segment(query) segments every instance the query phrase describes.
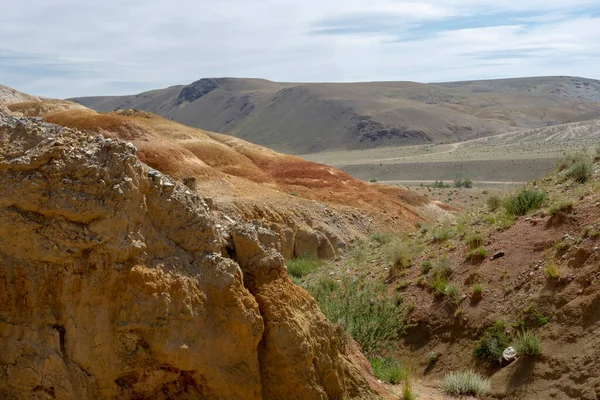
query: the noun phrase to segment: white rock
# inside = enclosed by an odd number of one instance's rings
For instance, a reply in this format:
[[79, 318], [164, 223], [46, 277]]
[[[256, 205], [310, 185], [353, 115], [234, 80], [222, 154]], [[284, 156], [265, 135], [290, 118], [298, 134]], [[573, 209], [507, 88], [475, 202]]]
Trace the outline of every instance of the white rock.
[[503, 351], [503, 359], [508, 362], [510, 362], [514, 361], [517, 357], [518, 355], [515, 349], [512, 346], [507, 348]]

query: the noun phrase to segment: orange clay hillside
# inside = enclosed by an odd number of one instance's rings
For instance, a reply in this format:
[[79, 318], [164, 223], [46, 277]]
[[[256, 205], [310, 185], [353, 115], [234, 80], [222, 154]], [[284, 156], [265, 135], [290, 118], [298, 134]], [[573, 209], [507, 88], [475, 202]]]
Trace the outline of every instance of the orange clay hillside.
[[345, 242], [355, 236], [381, 230], [404, 231], [425, 220], [445, 219], [452, 210], [445, 205], [409, 191], [362, 182], [332, 167], [304, 160], [295, 156], [280, 154], [268, 149], [230, 136], [204, 131], [167, 120], [150, 113], [133, 110], [122, 110], [108, 114], [100, 114], [80, 107], [66, 110], [62, 102], [46, 101], [44, 107], [37, 103], [16, 103], [8, 106], [13, 113], [43, 117], [47, 122], [129, 141], [136, 145], [140, 159], [155, 169], [176, 179], [194, 182], [193, 188], [213, 200], [219, 210], [246, 220], [254, 219], [291, 226], [293, 230], [302, 225], [313, 227], [321, 225]]
[[[280, 154], [268, 149], [230, 136], [204, 131], [167, 120], [150, 113], [131, 110], [124, 110], [109, 114], [101, 114], [88, 110], [68, 110], [45, 115], [46, 121], [73, 128], [101, 133], [107, 136], [131, 141], [138, 147], [140, 158], [151, 166], [178, 179], [193, 176], [200, 180], [213, 179], [241, 178], [256, 183], [265, 184], [268, 188], [305, 198], [338, 204], [356, 206], [369, 210], [384, 212], [401, 219], [401, 223], [406, 226], [422, 221], [427, 209], [434, 210], [429, 199], [405, 190], [370, 184], [357, 180], [334, 168], [321, 164], [306, 161], [298, 157]], [[247, 194], [264, 198], [264, 186], [260, 185], [257, 192]], [[435, 203], [436, 206], [448, 208], [440, 203]]]

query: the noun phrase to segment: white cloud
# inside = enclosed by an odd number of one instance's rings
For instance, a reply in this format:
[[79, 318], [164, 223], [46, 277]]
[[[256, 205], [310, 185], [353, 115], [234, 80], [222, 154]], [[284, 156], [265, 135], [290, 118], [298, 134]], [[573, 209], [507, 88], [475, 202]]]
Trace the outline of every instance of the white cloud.
[[[66, 0], [0, 0], [0, 83], [36, 94], [60, 97], [83, 95], [122, 94], [190, 82], [202, 77], [217, 76], [257, 77], [283, 81], [413, 80], [430, 81], [558, 74], [597, 77], [600, 48], [597, 42], [600, 32], [600, 15], [592, 10], [596, 0], [531, 0], [495, 2], [479, 0], [432, 0], [423, 2], [390, 0], [306, 0], [302, 2], [287, 0], [170, 0], [105, 0], [101, 2]], [[342, 29], [336, 34], [315, 34], [318, 29]]]

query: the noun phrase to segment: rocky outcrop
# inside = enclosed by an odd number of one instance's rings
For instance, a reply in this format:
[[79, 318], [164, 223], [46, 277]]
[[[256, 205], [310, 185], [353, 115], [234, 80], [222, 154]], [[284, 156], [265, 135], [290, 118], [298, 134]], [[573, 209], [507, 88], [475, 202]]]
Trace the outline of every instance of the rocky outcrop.
[[193, 102], [216, 89], [224, 82], [224, 79], [219, 79], [205, 78], [194, 82], [189, 85], [184, 87], [179, 94], [177, 103], [180, 104], [184, 102]]
[[329, 259], [335, 258], [336, 253], [328, 237], [323, 233], [317, 230], [300, 229], [295, 233], [294, 246], [294, 253], [295, 257], [307, 257]]
[[20, 399], [41, 398], [72, 399], [313, 399], [367, 397], [375, 395], [357, 366], [357, 353], [341, 340], [305, 290], [293, 285], [286, 276], [279, 237], [269, 229], [252, 225], [234, 224], [231, 232], [224, 232], [201, 196], [140, 162], [133, 145], [48, 124], [37, 119], [0, 116], [0, 345], [0, 397]]

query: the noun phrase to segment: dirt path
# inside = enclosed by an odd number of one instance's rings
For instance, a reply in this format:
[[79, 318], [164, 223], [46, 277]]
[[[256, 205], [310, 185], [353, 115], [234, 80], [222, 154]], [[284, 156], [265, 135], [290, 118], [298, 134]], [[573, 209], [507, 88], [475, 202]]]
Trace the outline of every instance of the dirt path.
[[[421, 184], [419, 183], [427, 184], [431, 184], [435, 182], [435, 180], [386, 180], [377, 182], [385, 185], [394, 184]], [[517, 185], [526, 184], [526, 181], [473, 181], [474, 184], [491, 185]]]
[[[456, 400], [456, 398], [445, 394], [441, 390], [436, 383], [421, 381], [413, 382], [411, 384], [412, 391], [416, 394], [418, 400]], [[403, 385], [386, 385], [392, 394], [402, 396]], [[465, 396], [460, 398], [462, 400], [477, 400], [473, 397], [469, 396]]]

